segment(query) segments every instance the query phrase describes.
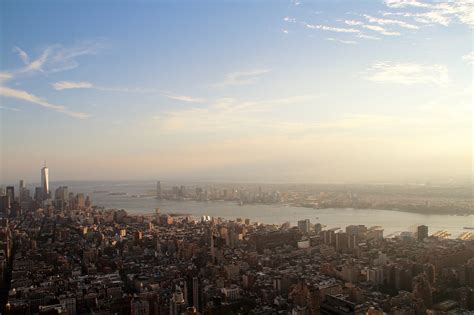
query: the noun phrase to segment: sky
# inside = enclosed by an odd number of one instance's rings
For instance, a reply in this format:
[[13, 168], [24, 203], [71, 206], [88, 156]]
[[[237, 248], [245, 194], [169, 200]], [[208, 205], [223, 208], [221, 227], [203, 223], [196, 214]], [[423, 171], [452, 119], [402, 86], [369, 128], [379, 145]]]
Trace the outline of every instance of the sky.
[[419, 0], [223, 1], [43, 1], [5, 0], [0, 2], [0, 183], [16, 183], [20, 178], [36, 183], [45, 160], [49, 168], [51, 180], [108, 180], [175, 179], [259, 182], [452, 182], [473, 181], [472, 87], [474, 0], [440, 1]]

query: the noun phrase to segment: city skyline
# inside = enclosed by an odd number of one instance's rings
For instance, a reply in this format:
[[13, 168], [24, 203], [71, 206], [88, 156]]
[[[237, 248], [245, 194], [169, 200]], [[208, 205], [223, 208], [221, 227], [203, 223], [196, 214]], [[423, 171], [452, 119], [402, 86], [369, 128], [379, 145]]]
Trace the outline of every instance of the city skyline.
[[[0, 175], [2, 184], [16, 183], [20, 177], [30, 182], [37, 180], [37, 167], [45, 159], [54, 170], [51, 175], [53, 180], [134, 180], [175, 179], [258, 182], [394, 182], [437, 181], [472, 182], [472, 27], [474, 23], [470, 1], [327, 1], [225, 2], [176, 3], [166, 2], [121, 2], [113, 6], [98, 2], [74, 3], [19, 1], [1, 1], [2, 35], [0, 77], [0, 110], [2, 147]], [[31, 31], [24, 28], [25, 23], [38, 26]]]

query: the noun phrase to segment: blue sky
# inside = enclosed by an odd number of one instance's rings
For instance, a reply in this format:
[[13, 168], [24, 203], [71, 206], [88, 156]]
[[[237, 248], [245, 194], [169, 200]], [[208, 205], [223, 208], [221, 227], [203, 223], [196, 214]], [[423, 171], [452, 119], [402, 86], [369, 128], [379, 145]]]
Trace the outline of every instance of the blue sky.
[[43, 160], [48, 160], [53, 180], [177, 178], [256, 181], [362, 181], [469, 180], [472, 174], [472, 51], [473, 2], [469, 0], [450, 1], [404, 0], [371, 1], [1, 1], [0, 113], [2, 149], [0, 174], [3, 182], [14, 181], [21, 177], [34, 182]]

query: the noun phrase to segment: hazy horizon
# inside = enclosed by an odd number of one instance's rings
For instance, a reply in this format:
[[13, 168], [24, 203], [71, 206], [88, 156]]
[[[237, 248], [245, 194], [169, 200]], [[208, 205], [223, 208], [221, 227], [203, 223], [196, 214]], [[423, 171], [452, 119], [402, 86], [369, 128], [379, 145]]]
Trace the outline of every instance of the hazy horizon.
[[1, 127], [0, 183], [16, 184], [19, 179], [37, 181], [44, 160], [49, 165], [51, 180], [127, 180], [181, 178], [217, 181], [325, 183], [330, 182], [472, 182], [473, 171], [472, 84], [472, 30], [474, 18], [468, 1], [322, 1], [222, 2], [175, 3], [171, 2], [117, 2], [113, 6], [105, 2], [12, 1], [1, 1], [0, 121]]

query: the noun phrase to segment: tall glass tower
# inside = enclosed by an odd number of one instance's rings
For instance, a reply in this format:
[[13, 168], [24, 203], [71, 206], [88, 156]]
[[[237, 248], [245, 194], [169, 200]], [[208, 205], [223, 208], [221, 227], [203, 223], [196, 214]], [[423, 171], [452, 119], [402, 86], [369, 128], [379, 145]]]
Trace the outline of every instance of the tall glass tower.
[[45, 162], [45, 166], [41, 169], [41, 185], [45, 199], [49, 197], [50, 190], [49, 189], [49, 176], [48, 169]]

